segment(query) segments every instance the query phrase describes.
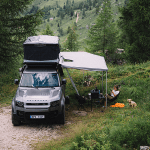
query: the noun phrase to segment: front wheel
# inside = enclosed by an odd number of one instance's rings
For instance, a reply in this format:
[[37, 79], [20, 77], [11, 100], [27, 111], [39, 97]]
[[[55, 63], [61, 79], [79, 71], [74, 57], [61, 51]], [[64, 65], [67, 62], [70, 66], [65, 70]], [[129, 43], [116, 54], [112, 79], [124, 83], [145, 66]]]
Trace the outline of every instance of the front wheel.
[[19, 126], [21, 123], [21, 121], [16, 120], [13, 113], [12, 114], [12, 124], [15, 126]]
[[61, 115], [59, 115], [58, 122], [61, 124], [65, 124], [65, 107], [63, 106]]

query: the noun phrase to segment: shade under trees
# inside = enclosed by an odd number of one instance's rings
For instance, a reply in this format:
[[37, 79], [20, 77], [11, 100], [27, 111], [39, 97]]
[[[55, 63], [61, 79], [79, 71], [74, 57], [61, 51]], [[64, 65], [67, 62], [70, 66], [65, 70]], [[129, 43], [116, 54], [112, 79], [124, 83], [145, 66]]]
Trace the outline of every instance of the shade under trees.
[[137, 62], [141, 62], [145, 61], [150, 60], [150, 18], [149, 20], [150, 14], [150, 1], [146, 0], [130, 0], [126, 5], [125, 7], [121, 8], [119, 8], [119, 12], [121, 13], [121, 16], [119, 21], [118, 24], [122, 31], [122, 37], [123, 37], [125, 42], [126, 42], [125, 52], [126, 56], [126, 59], [133, 63]]

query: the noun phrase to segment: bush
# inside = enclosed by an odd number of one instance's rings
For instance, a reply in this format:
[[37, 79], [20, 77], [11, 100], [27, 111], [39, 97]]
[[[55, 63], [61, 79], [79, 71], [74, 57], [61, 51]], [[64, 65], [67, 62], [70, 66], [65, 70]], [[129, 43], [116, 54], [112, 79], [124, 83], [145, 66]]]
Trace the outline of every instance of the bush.
[[[133, 149], [134, 148], [139, 148], [140, 145], [150, 145], [150, 136], [148, 135], [150, 128], [150, 120], [147, 119], [149, 118], [141, 118], [137, 117], [139, 118], [134, 118], [131, 120], [126, 124], [121, 124], [120, 122], [120, 126], [115, 127], [114, 125], [110, 130], [110, 134], [108, 138], [111, 141], [112, 145], [111, 149], [117, 149], [118, 145], [121, 146], [123, 146], [123, 144], [127, 144], [127, 146]], [[116, 141], [117, 143], [117, 144], [115, 143]]]

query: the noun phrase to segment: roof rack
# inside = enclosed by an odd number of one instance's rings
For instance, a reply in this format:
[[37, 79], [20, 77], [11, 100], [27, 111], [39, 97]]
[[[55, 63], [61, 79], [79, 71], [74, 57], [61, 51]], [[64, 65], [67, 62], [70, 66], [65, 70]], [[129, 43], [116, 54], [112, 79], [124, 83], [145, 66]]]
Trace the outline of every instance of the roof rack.
[[26, 64], [30, 65], [35, 64], [39, 65], [41, 64], [45, 65], [43, 64], [58, 64], [59, 63], [59, 59], [51, 60], [46, 60], [42, 61], [36, 60], [25, 60], [25, 58], [23, 63]]

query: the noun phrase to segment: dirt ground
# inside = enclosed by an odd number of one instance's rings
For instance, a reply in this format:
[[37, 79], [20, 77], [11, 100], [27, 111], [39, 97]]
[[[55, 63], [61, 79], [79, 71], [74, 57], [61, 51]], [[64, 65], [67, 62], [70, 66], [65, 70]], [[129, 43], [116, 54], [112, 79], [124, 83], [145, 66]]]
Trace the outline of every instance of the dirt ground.
[[[29, 124], [23, 123], [19, 126], [13, 126], [11, 118], [11, 106], [6, 106], [8, 107], [0, 107], [0, 150], [33, 150], [36, 143], [44, 141], [44, 142], [52, 140], [53, 139], [62, 138], [66, 135], [63, 135], [62, 130], [63, 125], [55, 124], [54, 122], [45, 124], [47, 123], [41, 124], [43, 123], [37, 124]], [[65, 125], [69, 125], [81, 120], [83, 120], [79, 117], [78, 119], [78, 116], [85, 116], [90, 113], [91, 113], [91, 107], [87, 108], [87, 110], [85, 111], [74, 111], [77, 110], [77, 107], [75, 106], [68, 107], [69, 105], [65, 107], [70, 109], [66, 110], [68, 111], [65, 111]]]
[[[0, 108], [0, 150], [32, 150], [34, 145], [39, 141], [45, 141], [53, 139], [55, 139], [62, 136], [59, 131], [60, 131], [61, 125], [53, 124], [26, 124], [24, 123], [19, 126], [13, 126], [11, 118], [11, 106], [7, 107], [4, 107]], [[67, 121], [66, 124], [68, 124]]]

